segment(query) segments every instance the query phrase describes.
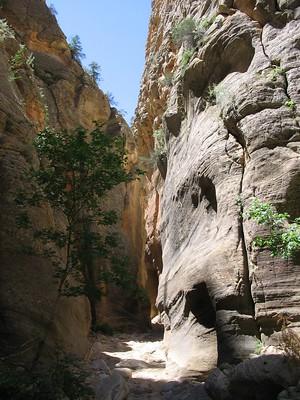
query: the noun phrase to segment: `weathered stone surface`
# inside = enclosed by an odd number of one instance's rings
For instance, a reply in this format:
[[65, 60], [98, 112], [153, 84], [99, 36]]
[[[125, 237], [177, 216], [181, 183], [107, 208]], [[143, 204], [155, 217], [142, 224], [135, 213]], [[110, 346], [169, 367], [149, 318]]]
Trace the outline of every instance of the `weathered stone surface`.
[[[1, 300], [0, 320], [1, 352], [5, 353], [16, 352], [22, 345], [22, 354], [32, 356], [40, 339], [47, 333], [48, 345], [81, 355], [85, 354], [88, 347], [87, 339], [90, 326], [90, 313], [86, 298], [62, 298], [57, 302], [57, 289], [54, 281], [51, 263], [47, 260], [40, 257], [20, 254], [20, 242], [25, 239], [15, 225], [16, 210], [14, 200], [16, 192], [21, 188], [25, 169], [38, 163], [32, 144], [32, 139], [48, 123], [52, 129], [72, 129], [81, 125], [89, 130], [94, 126], [93, 121], [106, 124], [107, 129], [111, 134], [122, 135], [126, 138], [132, 165], [134, 161], [135, 144], [130, 131], [124, 120], [110, 107], [107, 97], [92, 81], [79, 64], [73, 60], [64, 35], [57, 24], [56, 19], [42, 0], [12, 0], [0, 9], [0, 17], [5, 18], [16, 33], [16, 40], [12, 39], [5, 40], [0, 45], [0, 133], [1, 221], [0, 226]], [[138, 317], [141, 306], [119, 292], [116, 288], [111, 288], [113, 301], [107, 296], [105, 304], [99, 306], [99, 313], [105, 308], [112, 320], [122, 312], [132, 311], [132, 318]], [[21, 79], [9, 80], [10, 59], [17, 51], [20, 43], [24, 43], [34, 56], [34, 71], [25, 66], [19, 73]], [[33, 221], [37, 228], [64, 227], [64, 219], [47, 207], [40, 212], [34, 212]], [[108, 207], [114, 205], [121, 217], [127, 212], [126, 199], [130, 198], [128, 186], [122, 185], [111, 194]], [[131, 227], [120, 222], [116, 228], [121, 234], [121, 244], [130, 253], [133, 249], [134, 237], [131, 231]], [[128, 321], [128, 314], [120, 321], [111, 321], [120, 326]], [[132, 257], [132, 272], [136, 272], [137, 260]], [[31, 239], [28, 235], [28, 245]], [[49, 324], [54, 317], [54, 322]]]
[[96, 389], [96, 400], [124, 400], [128, 397], [129, 390], [128, 386], [124, 378], [117, 372], [113, 371], [111, 375], [106, 377], [101, 380]]
[[131, 378], [132, 378], [132, 370], [128, 368], [115, 368], [114, 371], [121, 375], [121, 376], [127, 380]]
[[273, 400], [281, 392], [283, 388], [291, 388], [279, 395], [279, 398], [285, 398], [284, 396], [297, 393], [296, 385], [298, 381], [300, 370], [298, 365], [290, 361], [282, 355], [265, 355], [245, 361], [232, 368], [222, 370], [217, 369], [211, 373], [205, 383], [205, 388], [214, 400], [223, 400], [256, 399]]
[[300, 399], [300, 382], [297, 382], [299, 383], [295, 386], [291, 386], [287, 388], [287, 389], [283, 391], [278, 395], [277, 400], [296, 400]]
[[[207, 372], [219, 362], [239, 362], [254, 352], [257, 338], [261, 337], [266, 344], [272, 343], [280, 329], [277, 317], [284, 311], [296, 329], [300, 324], [298, 264], [271, 257], [267, 250], [259, 251], [253, 247], [252, 240], [259, 231], [256, 225], [243, 218], [239, 203], [241, 198], [246, 209], [254, 196], [274, 204], [278, 209], [287, 211], [294, 217], [299, 216], [299, 178], [300, 174], [299, 131], [300, 82], [298, 2], [252, 1], [180, 1], [156, 0], [153, 4], [147, 48], [147, 57], [135, 125], [137, 136], [138, 150], [141, 155], [149, 154], [153, 146], [152, 131], [162, 126], [166, 129], [168, 167], [164, 181], [149, 169], [148, 202], [144, 203], [146, 221], [152, 221], [153, 208], [159, 217], [152, 226], [156, 233], [147, 228], [146, 232], [161, 241], [163, 267], [159, 277], [157, 306], [163, 317], [168, 360], [184, 368]], [[197, 23], [203, 18], [207, 20], [219, 11], [223, 12], [210, 25], [184, 72], [181, 63], [183, 52], [172, 43], [171, 29], [185, 17], [193, 17]], [[167, 87], [161, 85], [165, 72], [174, 74], [172, 85]], [[156, 259], [151, 247], [147, 247], [147, 259]], [[156, 93], [150, 90], [155, 81]]]

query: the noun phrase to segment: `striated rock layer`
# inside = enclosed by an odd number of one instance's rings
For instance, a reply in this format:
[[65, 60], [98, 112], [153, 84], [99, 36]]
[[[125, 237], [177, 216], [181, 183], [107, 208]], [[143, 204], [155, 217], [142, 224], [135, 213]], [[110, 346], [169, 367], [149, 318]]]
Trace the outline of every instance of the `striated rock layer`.
[[[1, 183], [0, 200], [1, 208], [0, 241], [1, 245], [0, 256], [1, 273], [0, 284], [0, 330], [1, 352], [5, 354], [17, 353], [33, 355], [39, 339], [44, 337], [45, 331], [49, 330], [47, 337], [50, 345], [81, 355], [85, 353], [88, 345], [87, 338], [90, 326], [90, 316], [89, 307], [85, 298], [60, 298], [59, 303], [54, 307], [57, 291], [53, 276], [53, 271], [49, 261], [40, 257], [20, 254], [20, 244], [24, 239], [15, 225], [16, 210], [14, 200], [17, 190], [22, 188], [22, 175], [29, 166], [36, 165], [38, 161], [32, 145], [32, 139], [46, 124], [55, 129], [73, 129], [80, 125], [88, 129], [94, 128], [93, 120], [105, 124], [109, 133], [125, 135], [130, 156], [134, 159], [134, 142], [128, 126], [110, 105], [107, 98], [78, 63], [74, 61], [64, 35], [58, 26], [56, 19], [42, 0], [10, 0], [0, 7], [0, 19], [5, 18], [15, 33], [15, 39], [7, 37], [0, 43], [0, 175]], [[109, 320], [113, 325], [129, 324], [128, 320], [139, 316], [137, 306], [124, 293], [120, 294], [114, 287], [99, 307], [98, 312], [101, 319]], [[132, 256], [134, 241], [132, 230], [127, 221], [127, 214], [133, 213], [127, 203], [131, 198], [128, 187], [122, 186], [114, 190], [107, 200], [108, 206], [113, 207], [125, 218], [116, 228], [122, 235], [121, 241], [131, 259], [132, 273], [136, 267], [136, 258]], [[34, 214], [34, 223], [38, 228], [63, 227], [63, 219], [48, 207]], [[13, 79], [11, 69], [12, 58], [18, 50], [20, 44], [26, 45], [26, 60], [32, 52], [34, 59], [34, 69], [24, 62], [17, 72], [19, 79]], [[54, 323], [48, 325], [55, 313]]]
[[[145, 270], [159, 272], [159, 285], [157, 304], [165, 329], [165, 338], [169, 361], [183, 368], [207, 372], [219, 362], [236, 362], [248, 357], [254, 351], [258, 339], [267, 344], [273, 342], [281, 328], [279, 320], [283, 311], [294, 328], [300, 328], [299, 265], [279, 258], [273, 258], [267, 250], [258, 250], [250, 244], [258, 231], [258, 226], [242, 217], [241, 203], [246, 210], [254, 196], [272, 203], [296, 217], [300, 214], [300, 114], [300, 1], [283, 1], [267, 0], [257, 1], [153, 0], [145, 67], [135, 124], [139, 154], [143, 157], [150, 155], [153, 148], [153, 131], [163, 128], [167, 142], [167, 173], [160, 176], [157, 170], [149, 167], [147, 200], [145, 206], [146, 233], [145, 244]], [[204, 24], [206, 30], [199, 43], [184, 39], [181, 46], [176, 46], [172, 39], [172, 28], [185, 18], [193, 18], [197, 24]], [[187, 65], [183, 65], [187, 49], [193, 53]]]

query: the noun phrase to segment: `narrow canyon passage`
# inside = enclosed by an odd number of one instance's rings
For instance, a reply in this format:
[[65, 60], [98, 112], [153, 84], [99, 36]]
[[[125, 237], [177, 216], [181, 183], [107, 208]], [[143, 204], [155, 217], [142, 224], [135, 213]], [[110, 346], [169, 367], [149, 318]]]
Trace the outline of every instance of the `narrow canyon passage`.
[[[190, 400], [194, 399], [203, 400], [209, 399], [206, 394], [200, 377], [192, 374], [183, 376], [181, 372], [173, 366], [168, 364], [166, 360], [166, 354], [162, 339], [162, 334], [155, 332], [151, 333], [118, 334], [114, 336], [110, 336], [98, 335], [93, 338], [93, 344], [89, 356], [90, 365], [93, 370], [98, 375], [106, 374], [107, 366], [112, 371], [117, 371], [128, 380], [129, 393], [127, 399], [132, 400], [142, 399], [149, 400], [172, 400], [176, 399], [181, 400]], [[117, 389], [121, 395], [122, 391], [119, 386]], [[103, 400], [107, 394], [102, 392]]]
[[[72, 3], [58, 0], [0, 0], [0, 400], [300, 400], [300, 7], [300, 0], [152, 0]], [[140, 92], [135, 102], [130, 89]]]

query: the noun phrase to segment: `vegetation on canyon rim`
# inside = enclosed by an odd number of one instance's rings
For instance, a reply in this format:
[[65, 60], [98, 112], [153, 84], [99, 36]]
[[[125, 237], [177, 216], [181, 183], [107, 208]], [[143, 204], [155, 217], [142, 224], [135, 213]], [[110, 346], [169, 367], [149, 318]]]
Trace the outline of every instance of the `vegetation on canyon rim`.
[[[33, 55], [24, 44], [20, 44], [18, 49], [15, 53], [9, 60], [9, 80], [11, 81], [16, 80], [21, 78], [20, 71], [26, 69], [32, 73], [34, 66], [34, 57]], [[6, 40], [11, 39], [15, 39], [15, 34], [14, 30], [10, 27], [5, 19], [0, 19], [0, 44]]]
[[[96, 325], [96, 301], [102, 296], [98, 284], [111, 281], [130, 290], [135, 290], [133, 279], [127, 272], [126, 261], [116, 257], [113, 250], [118, 246], [118, 238], [112, 233], [100, 234], [96, 227], [115, 225], [118, 218], [114, 210], [105, 211], [102, 207], [103, 199], [107, 192], [120, 183], [129, 181], [135, 178], [135, 174], [125, 171], [124, 143], [122, 138], [104, 134], [98, 125], [89, 135], [85, 129], [79, 128], [70, 134], [64, 131], [57, 132], [47, 129], [40, 133], [35, 140], [34, 144], [40, 159], [40, 167], [29, 172], [26, 191], [21, 191], [17, 196], [16, 201], [20, 209], [17, 220], [20, 229], [29, 229], [32, 235], [33, 245], [25, 248], [26, 252], [45, 257], [50, 260], [53, 266], [58, 284], [58, 295], [71, 296], [86, 295], [90, 302], [93, 326]], [[30, 207], [41, 207], [48, 203], [52, 208], [63, 215], [66, 223], [66, 229], [59, 229], [55, 227], [44, 229], [34, 229], [30, 215]], [[101, 266], [96, 264], [101, 258]]]
[[68, 44], [69, 48], [70, 48], [71, 54], [74, 60], [81, 64], [81, 61], [87, 57], [83, 51], [83, 49], [80, 38], [78, 35], [74, 35], [76, 36], [73, 36]]
[[279, 213], [268, 203], [263, 202], [256, 198], [252, 202], [249, 208], [245, 214], [246, 217], [256, 222], [257, 224], [265, 226], [268, 230], [268, 235], [254, 237], [254, 243], [257, 247], [269, 249], [271, 252], [272, 256], [279, 256], [285, 259], [295, 258], [300, 249], [300, 218], [291, 219], [291, 216], [287, 213]]

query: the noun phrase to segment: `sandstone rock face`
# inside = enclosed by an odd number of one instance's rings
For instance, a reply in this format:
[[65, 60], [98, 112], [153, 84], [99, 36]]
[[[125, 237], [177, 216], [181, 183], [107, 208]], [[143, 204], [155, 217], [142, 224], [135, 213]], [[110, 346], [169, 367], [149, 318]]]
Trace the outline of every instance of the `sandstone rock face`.
[[[37, 343], [49, 327], [48, 341], [51, 346], [82, 355], [86, 352], [88, 344], [87, 339], [90, 326], [90, 316], [89, 307], [85, 298], [61, 298], [54, 309], [57, 290], [51, 265], [46, 259], [28, 255], [20, 254], [20, 243], [23, 239], [15, 225], [16, 210], [14, 200], [17, 190], [22, 187], [22, 175], [26, 168], [37, 163], [37, 158], [32, 145], [32, 139], [46, 124], [55, 129], [72, 129], [81, 125], [88, 129], [93, 127], [93, 121], [104, 123], [111, 134], [120, 134], [126, 136], [128, 149], [134, 154], [134, 142], [128, 127], [120, 116], [110, 107], [107, 97], [92, 81], [79, 64], [73, 60], [64, 35], [58, 26], [55, 18], [42, 0], [10, 0], [0, 10], [0, 18], [5, 18], [15, 33], [15, 39], [7, 38], [0, 43], [0, 136], [1, 216], [0, 231], [1, 297], [0, 322], [1, 352], [9, 354], [21, 349], [23, 354], [34, 354]], [[25, 62], [18, 72], [18, 79], [13, 79], [10, 71], [11, 59], [16, 53], [21, 43], [27, 45], [26, 58], [33, 52], [34, 58], [33, 70]], [[63, 219], [48, 207], [34, 215], [34, 224], [40, 228], [63, 226]], [[126, 212], [127, 187], [123, 186], [114, 190], [108, 202], [114, 205], [121, 216]], [[121, 222], [116, 229], [123, 233], [123, 245], [130, 250], [132, 247], [130, 229]], [[125, 299], [114, 289], [114, 306]], [[107, 299], [106, 310], [112, 317], [115, 311]], [[54, 311], [55, 317], [54, 323], [48, 326]], [[130, 306], [125, 304], [123, 310]], [[134, 259], [131, 265], [136, 266]]]
[[[287, 211], [294, 217], [299, 216], [300, 150], [299, 144], [300, 70], [300, 15], [299, 2], [257, 1], [184, 1], [154, 0], [147, 47], [147, 58], [135, 124], [139, 152], [142, 156], [150, 154], [153, 148], [153, 131], [163, 127], [167, 141], [167, 171], [165, 179], [150, 168], [148, 175], [149, 183], [145, 208], [147, 258], [146, 269], [155, 268], [159, 273], [159, 286], [157, 304], [164, 323], [169, 362], [174, 362], [183, 368], [207, 372], [219, 362], [237, 362], [246, 358], [254, 351], [258, 337], [266, 344], [271, 343], [280, 329], [278, 318], [284, 310], [294, 329], [300, 328], [299, 287], [299, 265], [270, 256], [270, 251], [255, 249], [251, 242], [258, 232], [257, 226], [243, 217], [240, 202], [246, 210], [254, 196], [274, 204], [278, 209]], [[183, 65], [184, 54], [191, 45], [184, 43], [176, 47], [172, 39], [172, 28], [186, 17], [206, 25], [206, 30], [200, 42], [194, 44], [193, 53], [187, 65]], [[172, 75], [172, 85], [165, 83], [167, 73]], [[147, 228], [151, 220], [152, 231]], [[158, 246], [162, 257], [158, 258]]]

